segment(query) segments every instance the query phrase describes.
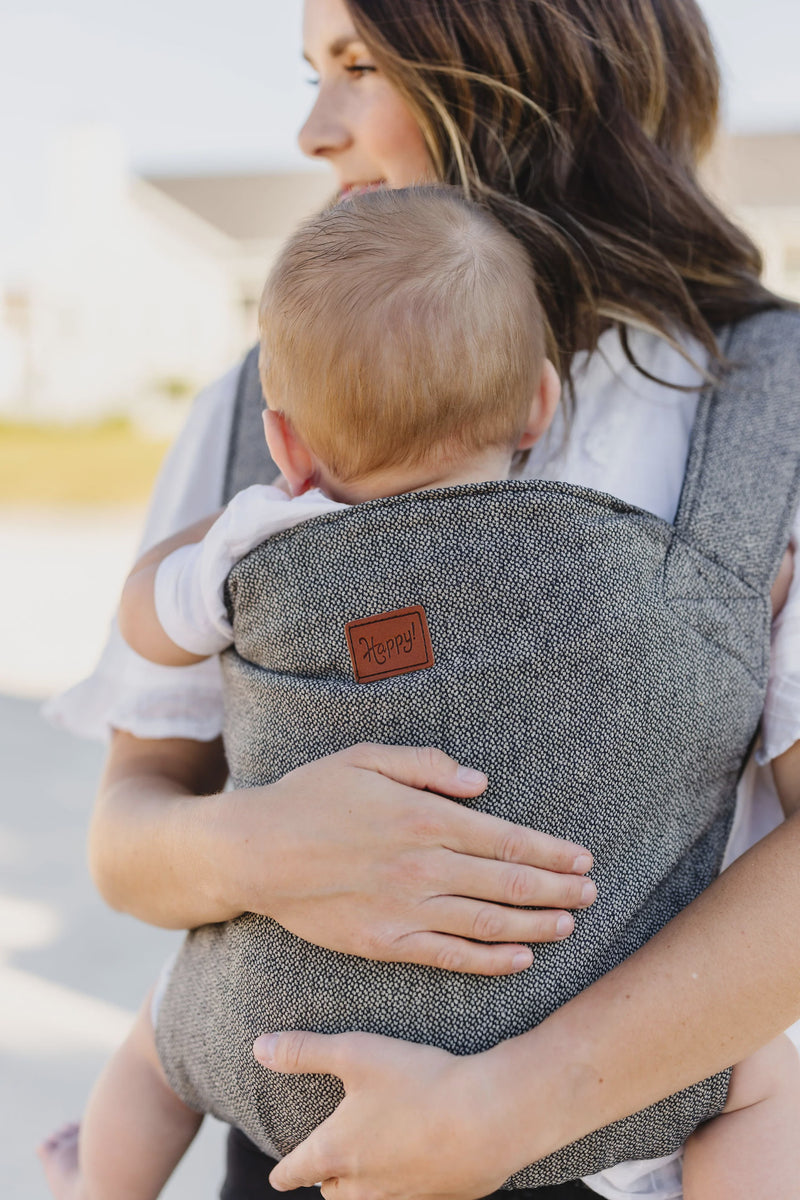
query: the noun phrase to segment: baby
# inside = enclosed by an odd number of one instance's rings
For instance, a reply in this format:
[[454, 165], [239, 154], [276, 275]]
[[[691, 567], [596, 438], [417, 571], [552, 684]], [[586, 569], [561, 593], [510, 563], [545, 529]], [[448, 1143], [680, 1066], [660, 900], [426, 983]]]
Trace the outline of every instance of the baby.
[[[308, 223], [288, 244], [267, 282], [261, 308], [261, 372], [268, 408], [263, 417], [268, 446], [291, 494], [260, 485], [241, 492], [221, 514], [177, 535], [145, 554], [132, 570], [121, 598], [120, 628], [133, 649], [163, 665], [187, 665], [225, 649], [233, 640], [232, 610], [225, 580], [235, 564], [265, 539], [306, 521], [371, 499], [508, 478], [514, 456], [545, 434], [560, 398], [559, 376], [546, 355], [548, 332], [531, 265], [519, 243], [493, 219], [451, 190], [382, 191], [353, 198]], [[40, 1153], [57, 1200], [150, 1200], [157, 1196], [197, 1130], [202, 1117], [172, 1091], [158, 1057], [154, 1031], [163, 982], [147, 1000], [127, 1041], [110, 1062], [94, 1089], [80, 1133], [72, 1126], [47, 1142]], [[790, 1044], [781, 1038], [735, 1067], [724, 1114], [698, 1129], [686, 1145], [684, 1192], [686, 1200], [723, 1200], [715, 1180], [733, 1145], [749, 1147], [748, 1166], [724, 1200], [782, 1195], [785, 1178], [800, 1178], [800, 1152], [794, 1130], [800, 1113], [800, 1077]], [[374, 629], [361, 646], [357, 629], [349, 639], [354, 672], [385, 677], [423, 666], [432, 652], [422, 625], [414, 648], [406, 627], [375, 643]], [[587, 1181], [603, 1195], [602, 1174]]]

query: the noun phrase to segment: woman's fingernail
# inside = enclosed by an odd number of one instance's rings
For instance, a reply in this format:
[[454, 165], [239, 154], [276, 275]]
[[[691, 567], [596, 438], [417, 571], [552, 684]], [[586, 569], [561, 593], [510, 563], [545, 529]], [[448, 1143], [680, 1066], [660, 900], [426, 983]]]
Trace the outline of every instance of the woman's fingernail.
[[573, 871], [580, 874], [584, 874], [592, 868], [593, 862], [591, 856], [585, 854], [577, 856], [573, 864]]
[[485, 786], [488, 782], [486, 775], [479, 771], [463, 766], [459, 766], [457, 773], [457, 777], [460, 783], [470, 786]]
[[597, 890], [595, 884], [588, 880], [583, 884], [582, 891], [582, 902], [586, 904], [593, 904], [597, 897]]
[[266, 1034], [261, 1036], [255, 1041], [253, 1049], [255, 1057], [263, 1064], [269, 1066], [274, 1060], [278, 1039], [278, 1034]]
[[533, 953], [528, 949], [527, 951], [521, 951], [515, 954], [512, 960], [512, 967], [514, 971], [521, 971], [531, 967], [533, 960]]
[[574, 928], [574, 921], [572, 917], [568, 915], [563, 915], [557, 920], [556, 932], [559, 937], [565, 937], [572, 933]]

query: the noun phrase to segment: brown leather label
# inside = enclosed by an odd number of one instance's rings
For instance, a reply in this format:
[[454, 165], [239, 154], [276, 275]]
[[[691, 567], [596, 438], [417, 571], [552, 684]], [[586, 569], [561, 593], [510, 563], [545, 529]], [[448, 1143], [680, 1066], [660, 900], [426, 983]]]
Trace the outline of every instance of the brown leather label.
[[347, 640], [356, 680], [360, 683], [367, 683], [429, 668], [434, 665], [434, 656], [425, 611], [420, 605], [349, 622], [346, 626]]

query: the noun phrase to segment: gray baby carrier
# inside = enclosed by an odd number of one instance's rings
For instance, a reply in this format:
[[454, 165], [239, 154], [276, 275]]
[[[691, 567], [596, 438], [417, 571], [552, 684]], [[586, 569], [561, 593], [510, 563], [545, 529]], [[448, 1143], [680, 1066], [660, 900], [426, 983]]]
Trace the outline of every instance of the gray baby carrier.
[[[538, 947], [532, 969], [510, 978], [455, 975], [420, 966], [374, 962], [314, 947], [267, 918], [252, 915], [196, 930], [186, 939], [161, 1010], [157, 1041], [170, 1081], [186, 1102], [238, 1126], [268, 1153], [286, 1154], [332, 1111], [342, 1095], [341, 1082], [329, 1076], [283, 1076], [263, 1071], [251, 1056], [254, 1037], [271, 1030], [372, 1031], [469, 1055], [528, 1030], [635, 951], [706, 888], [718, 872], [731, 825], [737, 782], [760, 723], [768, 672], [771, 610], [769, 596], [800, 496], [800, 409], [795, 398], [800, 360], [800, 320], [792, 313], [768, 313], [743, 322], [722, 340], [735, 369], [700, 404], [675, 525], [606, 495], [562, 483], [518, 480], [463, 486], [374, 501], [321, 517], [267, 540], [234, 568], [228, 583], [236, 646], [224, 655], [227, 759], [237, 788], [269, 783], [301, 764], [364, 740], [403, 745], [434, 745], [489, 774], [489, 790], [469, 805], [592, 848], [599, 898], [565, 942]], [[625, 1160], [668, 1154], [726, 1103], [727, 1072], [601, 1130], [511, 1177], [507, 1188], [538, 1187], [578, 1178]]]

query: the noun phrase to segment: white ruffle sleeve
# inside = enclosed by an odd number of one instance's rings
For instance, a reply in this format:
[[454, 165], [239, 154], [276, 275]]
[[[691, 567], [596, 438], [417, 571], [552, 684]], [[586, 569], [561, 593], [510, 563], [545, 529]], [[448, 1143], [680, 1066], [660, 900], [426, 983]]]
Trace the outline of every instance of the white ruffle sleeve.
[[[124, 642], [114, 621], [96, 668], [90, 676], [48, 702], [42, 711], [51, 722], [80, 736], [104, 739], [113, 728], [123, 730], [143, 739], [180, 738], [209, 741], [219, 736], [222, 726], [221, 678], [217, 658], [182, 669], [153, 665], [134, 653]], [[186, 424], [164, 462], [154, 491], [140, 546], [140, 552], [221, 507], [228, 441], [238, 373], [238, 366], [198, 395]]]

